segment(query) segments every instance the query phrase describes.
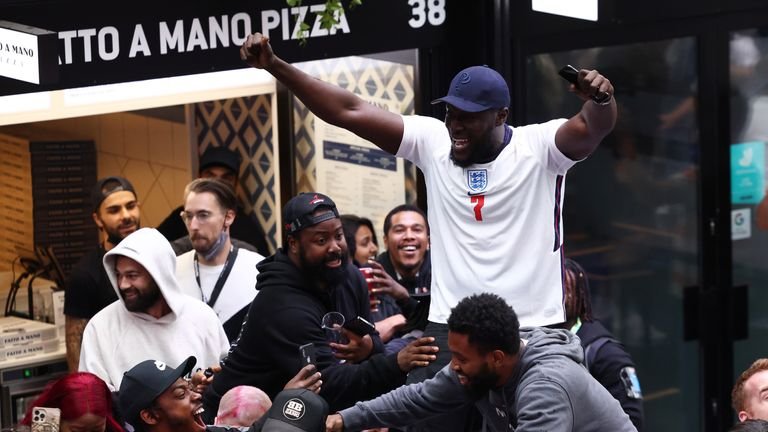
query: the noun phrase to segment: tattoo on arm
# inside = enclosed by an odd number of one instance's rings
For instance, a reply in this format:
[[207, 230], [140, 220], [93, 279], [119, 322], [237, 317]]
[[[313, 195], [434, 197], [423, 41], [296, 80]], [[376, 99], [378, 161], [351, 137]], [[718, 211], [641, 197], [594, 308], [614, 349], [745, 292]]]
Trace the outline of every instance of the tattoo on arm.
[[68, 367], [70, 372], [74, 372], [78, 370], [81, 345], [84, 330], [88, 322], [88, 319], [67, 316], [65, 317], [66, 345], [66, 351]]

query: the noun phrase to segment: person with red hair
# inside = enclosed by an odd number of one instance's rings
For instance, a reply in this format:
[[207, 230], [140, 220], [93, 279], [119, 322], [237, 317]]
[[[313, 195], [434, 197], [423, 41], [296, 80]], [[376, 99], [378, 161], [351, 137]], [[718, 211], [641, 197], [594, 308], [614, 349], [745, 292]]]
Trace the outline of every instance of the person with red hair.
[[79, 372], [69, 374], [48, 384], [42, 393], [30, 406], [21, 424], [31, 425], [33, 407], [40, 407], [59, 408], [61, 412], [60, 423], [60, 432], [67, 432], [75, 431], [82, 432], [124, 432], [124, 429], [113, 414], [112, 396], [105, 382], [97, 376], [88, 372]]

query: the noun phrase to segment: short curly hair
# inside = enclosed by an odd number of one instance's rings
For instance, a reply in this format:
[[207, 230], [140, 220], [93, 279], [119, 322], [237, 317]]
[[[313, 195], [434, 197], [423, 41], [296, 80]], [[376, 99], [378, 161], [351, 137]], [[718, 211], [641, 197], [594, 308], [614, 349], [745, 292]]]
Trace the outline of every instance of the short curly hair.
[[731, 395], [732, 401], [732, 406], [735, 412], [738, 413], [746, 410], [746, 396], [744, 393], [744, 387], [747, 380], [757, 373], [768, 369], [768, 358], [761, 358], [754, 361], [739, 377], [734, 385]]
[[476, 346], [481, 354], [485, 354], [494, 350], [500, 350], [512, 355], [516, 354], [520, 348], [519, 322], [517, 316], [512, 307], [507, 304], [504, 299], [497, 295], [488, 293], [473, 295], [462, 299], [451, 311], [448, 321], [448, 331], [467, 335], [469, 343]]

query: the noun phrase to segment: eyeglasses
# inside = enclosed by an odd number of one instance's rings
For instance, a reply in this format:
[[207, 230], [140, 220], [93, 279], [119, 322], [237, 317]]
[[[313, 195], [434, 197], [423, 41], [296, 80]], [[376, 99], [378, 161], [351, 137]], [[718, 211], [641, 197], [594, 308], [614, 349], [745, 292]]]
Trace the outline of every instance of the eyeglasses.
[[180, 216], [185, 224], [189, 225], [195, 217], [199, 224], [206, 224], [210, 219], [213, 215], [213, 213], [208, 211], [203, 210], [196, 213], [184, 211], [180, 212]]

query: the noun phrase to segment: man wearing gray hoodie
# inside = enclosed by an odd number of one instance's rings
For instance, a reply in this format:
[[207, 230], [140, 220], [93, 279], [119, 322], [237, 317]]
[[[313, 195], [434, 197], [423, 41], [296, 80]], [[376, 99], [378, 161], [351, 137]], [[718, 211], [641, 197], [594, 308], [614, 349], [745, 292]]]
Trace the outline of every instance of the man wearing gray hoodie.
[[589, 374], [582, 364], [583, 351], [577, 338], [565, 330], [542, 328], [520, 328], [516, 313], [500, 296], [484, 293], [470, 296], [460, 301], [448, 318], [448, 344], [452, 357], [450, 363], [429, 380], [401, 387], [368, 402], [363, 402], [328, 417], [326, 427], [330, 432], [353, 431], [384, 426], [401, 428], [422, 420], [475, 404], [482, 415], [485, 430], [501, 432], [515, 431], [612, 432], [636, 431], [629, 418], [608, 391]]
[[175, 365], [192, 356], [198, 357], [200, 365], [215, 366], [229, 349], [229, 343], [220, 321], [213, 310], [205, 304], [185, 294], [180, 290], [175, 275], [176, 257], [170, 244], [155, 228], [143, 228], [129, 235], [104, 255], [103, 262], [107, 275], [119, 299], [97, 313], [89, 322], [85, 329], [80, 357], [79, 370], [94, 373], [105, 381], [113, 392], [120, 387], [124, 372], [147, 358], [161, 358]]

